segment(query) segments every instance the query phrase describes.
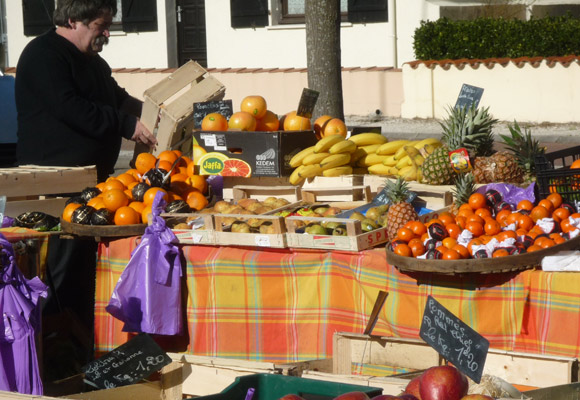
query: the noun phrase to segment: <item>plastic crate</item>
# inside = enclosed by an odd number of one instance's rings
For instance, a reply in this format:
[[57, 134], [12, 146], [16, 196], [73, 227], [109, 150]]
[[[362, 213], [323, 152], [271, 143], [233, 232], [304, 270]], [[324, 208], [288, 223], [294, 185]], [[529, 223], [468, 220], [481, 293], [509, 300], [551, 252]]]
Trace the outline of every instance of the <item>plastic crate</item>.
[[234, 382], [220, 393], [206, 396], [196, 397], [195, 400], [245, 400], [249, 389], [253, 387], [255, 391], [252, 400], [277, 400], [287, 394], [295, 394], [300, 396], [307, 400], [330, 400], [339, 395], [355, 391], [366, 393], [369, 397], [373, 397], [382, 394], [382, 388], [356, 385], [312, 379], [282, 375], [262, 373], [237, 377]]
[[537, 156], [535, 161], [537, 176], [537, 183], [539, 198], [545, 198], [551, 193], [556, 192], [562, 195], [565, 200], [569, 202], [580, 200], [580, 170], [568, 168], [575, 160], [580, 159], [580, 146], [573, 147]]

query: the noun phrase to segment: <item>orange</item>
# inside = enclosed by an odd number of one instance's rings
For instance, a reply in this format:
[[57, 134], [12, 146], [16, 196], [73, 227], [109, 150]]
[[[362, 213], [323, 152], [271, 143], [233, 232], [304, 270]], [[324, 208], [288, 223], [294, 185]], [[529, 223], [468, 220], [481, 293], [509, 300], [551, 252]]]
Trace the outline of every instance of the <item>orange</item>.
[[552, 194], [548, 195], [546, 199], [550, 201], [553, 204], [554, 208], [554, 209], [559, 208], [562, 204], [563, 200], [562, 196], [558, 193], [550, 193]]
[[67, 222], [71, 222], [72, 213], [83, 204], [77, 203], [70, 203], [65, 206], [65, 207], [62, 214], [62, 219]]
[[409, 257], [413, 256], [412, 250], [408, 245], [408, 244], [403, 243], [398, 245], [393, 249], [394, 253], [400, 255], [400, 256]]
[[555, 219], [557, 217], [561, 221], [569, 217], [570, 215], [570, 213], [568, 209], [561, 207], [559, 207], [554, 210], [551, 217]]
[[341, 119], [337, 118], [332, 118], [324, 123], [321, 135], [323, 137], [334, 135], [340, 135], [346, 138], [347, 134], [347, 128], [345, 123]]
[[410, 225], [410, 229], [413, 233], [415, 236], [420, 237], [425, 233], [427, 232], [427, 229], [423, 223], [419, 221], [411, 221]]
[[487, 208], [483, 207], [475, 210], [475, 214], [484, 219], [492, 217], [491, 211]]
[[187, 178], [185, 182], [191, 186], [192, 188], [196, 189], [202, 193], [202, 194], [206, 194], [208, 190], [208, 185], [205, 176], [197, 175], [192, 175]]
[[500, 223], [500, 225], [504, 226], [505, 220], [507, 217], [507, 216], [511, 214], [511, 211], [509, 210], [501, 210], [501, 211], [497, 213], [496, 218], [495, 216], [496, 221]]
[[267, 110], [265, 115], [261, 118], [257, 120], [257, 124], [256, 129], [258, 131], [264, 131], [271, 132], [279, 130], [280, 122], [277, 115], [271, 111]]
[[445, 238], [444, 238], [442, 242], [443, 246], [444, 246], [449, 249], [452, 249], [457, 243], [456, 239], [449, 237]]
[[455, 223], [455, 218], [449, 213], [441, 213], [439, 216], [440, 221], [442, 222], [444, 226], [447, 226], [449, 224]]
[[497, 234], [496, 238], [501, 242], [509, 238], [517, 239], [517, 234], [515, 231], [509, 230], [505, 230], [507, 231], [503, 231], [498, 234]]
[[575, 227], [571, 225], [570, 219], [568, 218], [569, 219], [565, 219], [560, 222], [560, 227], [562, 232], [567, 233], [576, 229]]
[[103, 208], [105, 208], [105, 205], [102, 197], [94, 197], [88, 201], [87, 204], [88, 205], [96, 209], [97, 210]]
[[251, 95], [243, 98], [240, 107], [241, 112], [246, 112], [253, 116], [255, 119], [259, 119], [265, 116], [267, 111], [267, 105], [266, 101], [263, 96], [255, 95]]
[[104, 187], [104, 192], [113, 189], [118, 189], [122, 190], [126, 189], [126, 187], [123, 183], [123, 182], [115, 178], [109, 177], [106, 181]]
[[457, 260], [461, 258], [460, 254], [456, 251], [452, 249], [446, 249], [443, 253], [442, 259], [447, 260]]
[[483, 244], [483, 243], [480, 239], [476, 238], [469, 240], [469, 242], [467, 248], [470, 253], [473, 254], [472, 246], [478, 246]]
[[136, 183], [139, 181], [134, 176], [128, 173], [122, 173], [115, 178], [120, 181], [128, 188], [131, 183]]
[[486, 206], [486, 200], [484, 195], [480, 193], [474, 193], [469, 196], [468, 203], [472, 210], [476, 210], [480, 208], [482, 208]]
[[285, 115], [283, 127], [285, 131], [300, 131], [311, 130], [311, 124], [310, 119], [300, 116], [296, 115], [296, 111], [292, 111]]
[[134, 200], [133, 197], [132, 190], [130, 189], [126, 189], [122, 191], [126, 194], [126, 195], [129, 200], [130, 201]]
[[143, 197], [143, 202], [147, 205], [152, 205], [155, 198], [156, 194], [160, 191], [164, 193], [163, 199], [166, 201], [170, 200], [168, 194], [166, 190], [159, 187], [150, 187], [145, 193]]
[[[172, 162], [170, 162], [166, 160], [159, 160], [157, 166], [157, 168], [164, 170], [164, 175], [171, 170], [172, 165], [173, 166]], [[174, 173], [176, 173], [174, 168], [173, 174]]]
[[520, 214], [518, 218], [517, 225], [518, 228], [524, 229], [528, 231], [532, 229], [534, 225], [534, 222], [530, 216], [522, 214]]
[[522, 200], [518, 203], [516, 208], [519, 210], [526, 210], [531, 211], [533, 207], [533, 203], [529, 200]]
[[460, 244], [456, 244], [456, 245], [452, 247], [452, 250], [456, 251], [460, 256], [462, 259], [466, 259], [469, 258], [470, 255], [468, 249], [464, 246]]
[[156, 157], [149, 153], [140, 153], [135, 160], [135, 169], [142, 175], [151, 169], [155, 167], [157, 159]]
[[228, 122], [225, 116], [219, 113], [210, 113], [205, 115], [201, 123], [201, 131], [228, 131]]
[[517, 222], [519, 219], [520, 214], [516, 212], [512, 212], [506, 217], [505, 221], [507, 225], [516, 224], [517, 226]]
[[175, 173], [177, 174], [171, 175], [170, 180], [170, 182], [175, 182], [179, 181], [184, 182], [188, 179], [188, 176], [184, 174], [180, 173]]
[[123, 206], [116, 210], [114, 216], [114, 225], [125, 225], [140, 224], [140, 215], [137, 211], [132, 208], [128, 206]]
[[478, 222], [472, 221], [466, 223], [466, 229], [470, 231], [475, 237], [480, 236], [484, 233], [484, 229], [482, 224]]
[[[169, 166], [172, 166], [175, 161], [177, 160], [178, 156], [174, 151], [170, 150], [163, 150], [157, 157], [157, 159], [161, 161], [165, 161], [169, 163]], [[168, 168], [167, 171], [169, 170]]]
[[135, 201], [133, 201], [128, 204], [128, 207], [131, 207], [141, 215], [142, 212], [146, 206], [143, 202]]
[[199, 211], [206, 207], [208, 203], [208, 201], [206, 197], [199, 191], [198, 190], [194, 190], [188, 194], [186, 201], [189, 206], [193, 209]]
[[459, 235], [462, 231], [462, 228], [459, 227], [459, 225], [455, 224], [452, 223], [445, 226], [446, 229], [450, 237], [454, 239], [457, 239]]
[[416, 237], [412, 230], [408, 228], [403, 227], [398, 229], [397, 234], [397, 239], [401, 240], [405, 242], [408, 242], [412, 239]]
[[492, 254], [492, 258], [509, 256], [509, 252], [505, 249], [501, 248], [497, 248]]
[[95, 185], [95, 187], [101, 191], [101, 193], [105, 191], [105, 186], [106, 182], [100, 182]]
[[141, 219], [142, 223], [147, 224], [148, 224], [149, 220], [149, 217], [152, 212], [152, 205], [146, 205], [141, 213]]
[[320, 139], [323, 137], [322, 134], [323, 131], [326, 123], [332, 119], [334, 117], [332, 117], [328, 115], [322, 115], [315, 120], [313, 127], [315, 134], [318, 139]]
[[495, 235], [501, 232], [501, 228], [500, 224], [496, 220], [490, 219], [488, 219], [485, 223], [484, 228], [485, 234], [488, 235]]
[[123, 190], [117, 189], [112, 189], [103, 193], [103, 201], [105, 206], [108, 210], [113, 212], [120, 208], [129, 204], [129, 199]]
[[544, 207], [541, 205], [536, 205], [530, 212], [530, 216], [534, 222], [538, 221], [539, 219], [548, 218], [549, 214], [550, 214], [548, 210]]
[[240, 111], [233, 114], [230, 118], [228, 122], [228, 130], [251, 131], [255, 131], [257, 122], [255, 118], [249, 112]]
[[554, 206], [552, 202], [550, 200], [546, 199], [543, 199], [538, 202], [538, 206], [542, 206], [547, 209], [550, 214], [554, 210]]
[[466, 221], [467, 223], [472, 222], [477, 222], [483, 225], [485, 221], [483, 221], [485, 220], [474, 213], [468, 216], [467, 215]]
[[532, 252], [540, 250], [542, 250], [542, 247], [539, 246], [534, 244], [534, 245], [529, 246], [526, 251], [528, 252]]
[[458, 215], [458, 216], [455, 217], [456, 221], [456, 224], [463, 230], [465, 227], [466, 222], [466, 218], [467, 217]]
[[130, 175], [133, 176], [138, 182], [140, 179], [139, 172], [135, 169], [130, 169], [125, 172], [125, 173]]
[[420, 256], [424, 254], [426, 250], [421, 240], [417, 239], [412, 239], [408, 244], [408, 245], [411, 249], [413, 256], [416, 257]]

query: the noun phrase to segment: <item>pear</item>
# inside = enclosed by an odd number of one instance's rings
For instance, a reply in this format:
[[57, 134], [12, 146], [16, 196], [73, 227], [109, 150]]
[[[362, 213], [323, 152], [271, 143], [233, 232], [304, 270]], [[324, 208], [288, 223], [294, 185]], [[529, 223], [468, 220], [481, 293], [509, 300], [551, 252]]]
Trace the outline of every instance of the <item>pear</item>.
[[331, 233], [335, 236], [347, 236], [347, 230], [346, 225], [342, 224], [343, 225], [339, 225], [333, 229], [333, 233]]
[[249, 233], [250, 231], [250, 224], [249, 226], [246, 222], [240, 221], [234, 221], [231, 225], [231, 232], [240, 233]]
[[291, 203], [286, 199], [282, 198], [278, 198], [273, 204], [269, 204], [272, 206], [276, 209], [277, 208], [281, 208]]
[[342, 212], [343, 210], [338, 207], [335, 207], [331, 206], [333, 207], [328, 207], [328, 208], [323, 215], [324, 217], [332, 216], [336, 215]]
[[368, 218], [366, 218], [361, 221], [361, 227], [364, 232], [368, 232], [378, 228], [378, 225], [372, 220]]
[[270, 221], [265, 221], [265, 222], [261, 224], [259, 228], [259, 232], [262, 234], [276, 234], [275, 229], [273, 225]]
[[305, 228], [305, 232], [308, 234], [317, 235], [327, 235], [328, 233], [326, 229], [322, 225], [318, 224], [310, 224]]
[[321, 224], [327, 229], [334, 230], [337, 226], [341, 225], [340, 222], [334, 221], [325, 221]]
[[226, 201], [222, 200], [215, 202], [213, 209], [218, 213], [226, 213], [225, 210], [229, 208], [231, 204]]
[[385, 213], [388, 209], [388, 205], [380, 205], [382, 206], [377, 206], [369, 208], [366, 213], [366, 217], [374, 221], [378, 221], [380, 216]]
[[355, 211], [351, 214], [350, 219], [357, 219], [361, 221], [365, 219], [367, 217], [361, 213], [357, 211]]
[[250, 218], [247, 220], [247, 224], [251, 227], [259, 227], [264, 221], [260, 219], [256, 218]]

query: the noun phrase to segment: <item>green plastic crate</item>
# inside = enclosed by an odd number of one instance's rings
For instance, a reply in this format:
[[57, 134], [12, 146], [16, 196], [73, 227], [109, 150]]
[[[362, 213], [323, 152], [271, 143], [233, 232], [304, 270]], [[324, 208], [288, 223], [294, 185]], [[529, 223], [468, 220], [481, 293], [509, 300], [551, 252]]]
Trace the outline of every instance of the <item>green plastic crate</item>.
[[262, 373], [237, 377], [234, 382], [220, 393], [201, 397], [196, 397], [195, 400], [245, 400], [249, 388], [254, 388], [255, 390], [252, 400], [277, 400], [283, 396], [289, 394], [295, 394], [300, 396], [307, 400], [330, 400], [339, 395], [350, 392], [356, 391], [365, 392], [370, 398], [382, 394], [382, 388], [348, 384], [282, 375]]

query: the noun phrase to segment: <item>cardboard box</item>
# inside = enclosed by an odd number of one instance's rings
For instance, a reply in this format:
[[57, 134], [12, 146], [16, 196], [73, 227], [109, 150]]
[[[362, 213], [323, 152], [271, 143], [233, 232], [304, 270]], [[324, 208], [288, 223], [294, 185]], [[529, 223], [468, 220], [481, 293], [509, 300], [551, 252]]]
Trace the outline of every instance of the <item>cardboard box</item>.
[[283, 198], [292, 203], [297, 202], [301, 200], [301, 194], [299, 186], [290, 185], [287, 177], [252, 177], [248, 178], [228, 177], [223, 177], [223, 187], [222, 196], [224, 200], [238, 200], [242, 198], [252, 198], [262, 201], [269, 197]]
[[[153, 154], [157, 156], [161, 152], [168, 149], [181, 149], [185, 154], [189, 154], [191, 150], [191, 132], [193, 128], [193, 103], [223, 99], [225, 92], [225, 86], [216, 79], [208, 74], [206, 70], [194, 61], [189, 61], [174, 72], [144, 92], [144, 103], [141, 117], [141, 121], [151, 132], [156, 133], [158, 144]], [[146, 146], [135, 146], [135, 155], [149, 150]]]
[[198, 145], [204, 148], [209, 153], [194, 162], [199, 162], [200, 175], [215, 175], [245, 177], [275, 177], [290, 176], [294, 169], [289, 164], [290, 158], [300, 151], [315, 144], [317, 140], [313, 131], [277, 131], [273, 132], [209, 131], [194, 131], [194, 138]]

